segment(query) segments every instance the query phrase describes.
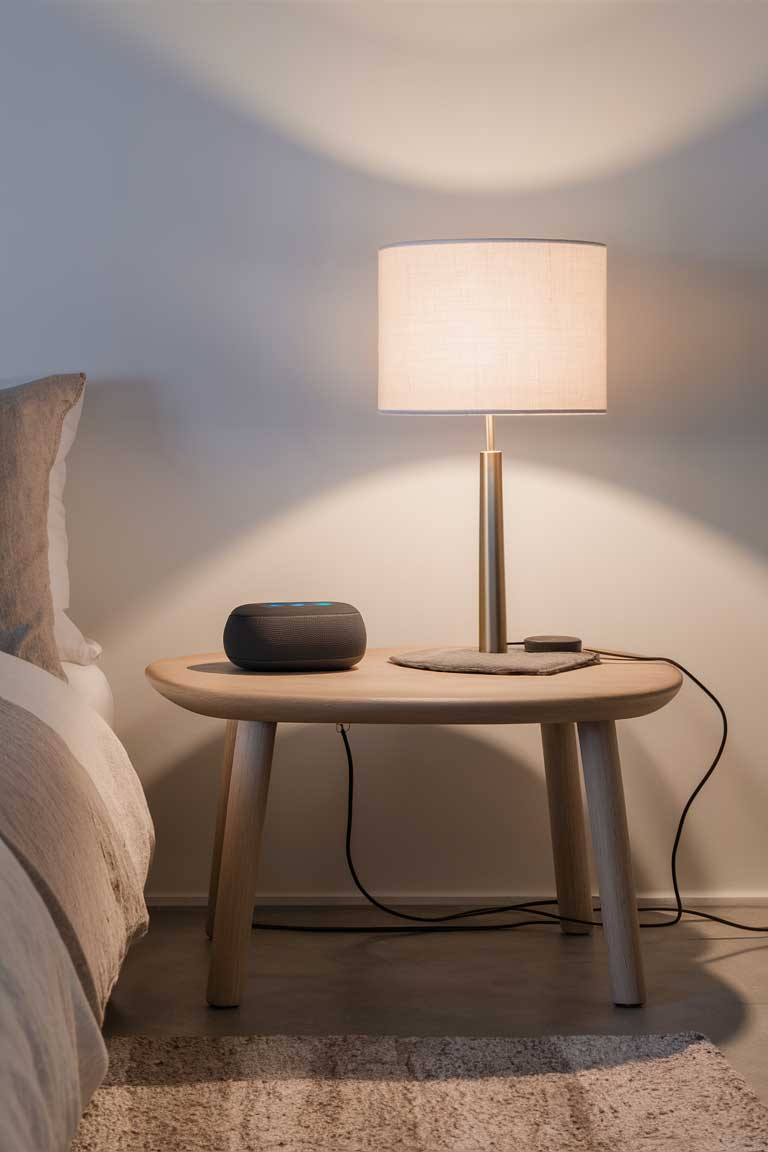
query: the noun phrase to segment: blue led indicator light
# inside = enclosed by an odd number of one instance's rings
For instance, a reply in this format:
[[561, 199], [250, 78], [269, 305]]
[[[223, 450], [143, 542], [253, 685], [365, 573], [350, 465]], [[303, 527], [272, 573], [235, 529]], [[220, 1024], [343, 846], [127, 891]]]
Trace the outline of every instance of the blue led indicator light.
[[268, 602], [265, 606], [270, 607], [285, 607], [283, 606], [300, 607], [305, 606], [310, 603], [314, 606], [320, 606], [324, 607], [328, 606], [332, 606], [334, 602], [328, 601], [318, 601], [314, 602]]

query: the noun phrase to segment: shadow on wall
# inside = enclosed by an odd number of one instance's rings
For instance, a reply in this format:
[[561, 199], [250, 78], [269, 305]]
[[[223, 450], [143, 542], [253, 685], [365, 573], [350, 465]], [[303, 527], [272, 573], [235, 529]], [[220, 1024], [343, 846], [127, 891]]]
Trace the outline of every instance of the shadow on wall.
[[[352, 853], [362, 880], [371, 891], [476, 892], [498, 885], [499, 892], [522, 890], [514, 868], [517, 854], [537, 860], [546, 877], [547, 892], [553, 883], [546, 798], [543, 778], [497, 743], [467, 729], [355, 725], [352, 737], [356, 765], [355, 830]], [[346, 763], [340, 739], [331, 725], [279, 725], [259, 874], [259, 891], [289, 897], [312, 890], [315, 876], [322, 875], [328, 884], [324, 895], [356, 897], [343, 854], [346, 811]], [[147, 787], [149, 804], [159, 827], [173, 823], [182, 794], [193, 794], [200, 801], [170, 851], [159, 838], [149, 888], [152, 893], [172, 891], [178, 871], [194, 876], [192, 892], [206, 892], [224, 726], [217, 724], [217, 738], [198, 743], [188, 754], [174, 757], [172, 767]], [[414, 875], [414, 858], [419, 860], [419, 875]], [[404, 739], [408, 747], [407, 759], [402, 753]]]
[[[113, 620], [115, 603], [128, 608], [148, 590], [219, 553], [227, 542], [308, 498], [375, 470], [394, 470], [418, 456], [471, 455], [480, 444], [480, 422], [465, 417], [380, 417], [375, 410], [376, 247], [395, 238], [440, 234], [561, 233], [606, 239], [610, 248], [610, 410], [600, 418], [539, 417], [502, 420], [498, 435], [511, 456], [587, 475], [676, 507], [763, 556], [768, 548], [768, 529], [757, 494], [768, 482], [766, 379], [762, 325], [768, 306], [768, 254], [760, 223], [746, 261], [748, 217], [757, 218], [757, 204], [742, 203], [745, 189], [764, 187], [768, 178], [768, 118], [764, 104], [643, 167], [561, 189], [474, 194], [418, 189], [374, 178], [309, 150], [115, 42], [81, 27], [68, 34], [87, 41], [93, 73], [110, 66], [112, 80], [97, 116], [116, 120], [104, 147], [121, 195], [82, 248], [82, 235], [58, 235], [52, 245], [58, 268], [78, 266], [87, 274], [75, 309], [81, 329], [85, 312], [93, 317], [86, 340], [58, 342], [78, 364], [86, 355], [91, 384], [82, 430], [85, 446], [72, 466], [73, 505], [85, 509], [73, 523], [75, 565], [89, 566], [94, 539], [112, 535], [116, 506], [120, 512], [120, 553], [143, 558], [111, 572], [103, 600], [89, 588], [88, 610], [95, 632]], [[86, 76], [67, 98], [71, 103], [70, 146], [86, 155], [94, 146], [94, 109], [81, 107], [91, 87]], [[77, 197], [94, 203], [105, 191], [78, 188]]]
[[159, 0], [138, 9], [134, 3], [96, 3], [80, 4], [84, 20], [99, 24], [188, 83], [246, 116], [272, 125], [310, 151], [401, 185], [481, 192], [569, 186], [615, 171], [634, 169], [733, 118], [768, 89], [768, 61], [763, 48], [768, 32], [768, 14], [758, 6], [746, 11], [679, 0], [673, 5], [622, 5], [596, 8], [593, 3], [505, 4], [475, 0], [446, 4], [381, 5], [374, 0], [351, 5], [342, 0], [228, 4], [226, 19], [211, 5], [188, 6], [183, 0]]
[[[549, 486], [545, 518], [522, 506], [514, 482], [507, 487], [508, 540], [519, 554], [518, 524], [525, 514], [525, 551], [551, 570], [515, 583], [532, 564], [509, 564], [514, 616], [523, 603], [530, 631], [562, 628], [558, 612], [581, 624], [646, 633], [663, 619], [665, 644], [676, 651], [693, 644], [692, 614], [711, 623], [694, 597], [714, 558], [736, 548], [729, 612], [754, 602], [768, 547], [762, 492], [768, 487], [768, 412], [763, 327], [768, 308], [768, 235], [763, 222], [768, 175], [768, 110], [761, 68], [752, 55], [733, 56], [728, 74], [753, 71], [716, 109], [657, 148], [641, 147], [609, 167], [589, 163], [565, 183], [532, 181], [513, 166], [482, 188], [447, 179], [430, 186], [361, 170], [337, 150], [330, 155], [261, 105], [257, 112], [93, 19], [88, 5], [15, 5], [0, 46], [0, 117], [8, 182], [0, 230], [7, 271], [0, 288], [5, 332], [3, 376], [82, 367], [91, 382], [68, 484], [74, 617], [106, 643], [106, 667], [115, 684], [121, 730], [148, 786], [167, 854], [169, 887], [195, 888], [201, 871], [193, 833], [207, 825], [204, 753], [194, 753], [184, 789], [181, 714], [173, 722], [141, 681], [141, 665], [155, 656], [219, 643], [220, 624], [234, 602], [283, 592], [354, 599], [365, 589], [374, 642], [429, 642], [474, 634], [475, 453], [481, 445], [482, 422], [467, 417], [381, 417], [375, 412], [376, 248], [392, 240], [461, 235], [559, 235], [606, 241], [609, 246], [609, 414], [594, 418], [543, 417], [500, 421], [498, 436], [512, 473], [534, 462]], [[691, 551], [640, 564], [628, 541], [638, 496], [664, 521], [670, 547], [691, 521]], [[652, 78], [628, 73], [630, 59], [606, 60], [616, 93], [610, 112], [621, 125], [623, 99], [657, 98]], [[531, 40], [536, 76], [526, 108], [549, 82], [566, 111], [572, 98], [565, 77], [550, 68], [546, 27]], [[706, 656], [735, 698], [749, 699], [734, 658], [716, 635]], [[282, 45], [286, 5], [247, 8]], [[611, 617], [604, 584], [619, 572], [623, 600]], [[508, 128], [492, 146], [508, 160], [521, 150]], [[622, 4], [610, 13], [632, 36], [638, 10]], [[410, 781], [398, 775], [387, 802], [402, 809]], [[465, 497], [448, 483], [448, 465], [466, 469]], [[546, 119], [538, 125], [554, 156], [559, 137]], [[701, 75], [685, 71], [679, 89], [702, 90]], [[468, 798], [473, 774], [456, 771], [455, 787]], [[227, 47], [209, 40], [206, 55], [227, 63]], [[321, 535], [306, 522], [326, 502]], [[255, 547], [260, 534], [280, 547], [266, 556]], [[303, 771], [291, 804], [313, 787]], [[301, 838], [320, 834], [308, 810]], [[723, 68], [722, 42], [709, 30], [712, 50]], [[418, 461], [418, 491], [402, 484]], [[565, 532], [571, 542], [562, 556], [551, 547]], [[419, 590], [419, 607], [405, 605], [409, 587]], [[577, 514], [590, 542], [578, 541]], [[671, 598], [680, 595], [677, 631]], [[501, 808], [518, 803], [511, 787]]]
[[[3, 64], [5, 83], [22, 91], [27, 49], [55, 74], [76, 54], [79, 63], [52, 110], [45, 91], [25, 95], [25, 124], [36, 145], [16, 139], [19, 167], [26, 166], [8, 262], [14, 270], [15, 355], [23, 372], [41, 355], [85, 367], [91, 384], [82, 427], [84, 447], [72, 466], [74, 585], [87, 588], [90, 626], [95, 631], [123, 607], [235, 536], [308, 496], [375, 469], [392, 469], [420, 454], [471, 453], [481, 438], [477, 420], [378, 416], [375, 411], [375, 252], [392, 239], [461, 234], [558, 234], [604, 239], [610, 247], [610, 411], [606, 418], [545, 417], [502, 421], [500, 439], [518, 457], [588, 474], [675, 506], [764, 555], [768, 529], [756, 497], [768, 481], [766, 379], [762, 323], [768, 307], [768, 255], [758, 191], [768, 182], [768, 116], [763, 100], [662, 156], [648, 155], [641, 164], [563, 187], [507, 188], [478, 192], [417, 188], [363, 173], [288, 137], [114, 32], [90, 27], [61, 7], [16, 13]], [[143, 558], [112, 572], [101, 601], [85, 575], [95, 550], [92, 541], [114, 538], [115, 508], [119, 510], [119, 553]], [[88, 178], [57, 190], [56, 211], [35, 179], [64, 148], [70, 168], [87, 170]], [[52, 276], [42, 285], [27, 244], [32, 225]], [[46, 317], [47, 338], [41, 342], [27, 305], [35, 283], [35, 316]], [[61, 299], [66, 281], [77, 290]]]
[[[524, 756], [516, 755], [481, 729], [439, 727], [355, 726], [352, 738], [356, 764], [353, 857], [364, 884], [373, 892], [463, 893], [474, 899], [478, 892], [524, 893], [531, 873], [544, 877], [539, 894], [551, 894], [554, 886], [545, 782]], [[323, 895], [357, 897], [344, 857], [347, 778], [342, 746], [332, 726], [280, 725], [259, 874], [259, 890], [286, 899], [311, 890], [314, 876], [325, 876], [328, 887]], [[148, 801], [159, 827], [173, 823], [181, 795], [194, 795], [199, 802], [170, 848], [159, 839], [148, 888], [153, 893], [173, 892], [177, 872], [192, 877], [191, 893], [206, 892], [223, 743], [223, 725], [213, 723], [217, 737], [196, 743], [189, 753], [174, 756], [171, 768], [147, 786]], [[669, 828], [657, 818], [658, 811], [677, 811], [680, 798], [659, 766], [633, 734], [632, 725], [622, 725], [622, 744], [634, 767], [625, 780], [631, 831], [645, 834], [633, 837], [633, 865], [638, 891], [653, 892], [660, 872], [669, 891]], [[700, 875], [710, 860], [690, 834], [681, 845], [679, 864], [683, 876]], [[516, 875], [516, 860], [526, 860], [525, 874]], [[533, 753], [541, 759], [536, 732]]]

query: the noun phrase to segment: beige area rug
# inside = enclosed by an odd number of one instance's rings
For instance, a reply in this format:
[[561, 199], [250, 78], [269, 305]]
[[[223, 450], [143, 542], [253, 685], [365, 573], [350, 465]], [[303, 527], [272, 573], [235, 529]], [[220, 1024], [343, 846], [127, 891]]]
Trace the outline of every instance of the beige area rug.
[[768, 1112], [715, 1047], [696, 1033], [663, 1036], [574, 1036], [542, 1038], [252, 1037], [155, 1039], [142, 1037], [113, 1039], [110, 1044], [111, 1072], [85, 1115], [72, 1152], [392, 1152], [502, 1152], [660, 1152], [667, 1149], [679, 1152], [767, 1152]]

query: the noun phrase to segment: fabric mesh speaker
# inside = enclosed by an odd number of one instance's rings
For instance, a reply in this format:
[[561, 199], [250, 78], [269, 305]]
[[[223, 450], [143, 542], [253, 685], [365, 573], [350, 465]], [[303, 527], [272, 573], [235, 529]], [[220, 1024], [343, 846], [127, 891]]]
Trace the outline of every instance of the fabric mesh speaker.
[[226, 622], [223, 641], [226, 654], [231, 662], [248, 671], [298, 671], [346, 669], [357, 663], [365, 653], [366, 633], [362, 615], [353, 605], [341, 602], [259, 603], [242, 605], [234, 609]]

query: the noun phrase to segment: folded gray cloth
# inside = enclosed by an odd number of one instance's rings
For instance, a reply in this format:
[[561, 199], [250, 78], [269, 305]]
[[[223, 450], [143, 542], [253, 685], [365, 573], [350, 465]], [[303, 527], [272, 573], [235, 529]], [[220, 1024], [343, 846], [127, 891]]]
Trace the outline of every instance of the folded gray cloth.
[[469, 648], [446, 648], [404, 653], [389, 657], [390, 662], [406, 667], [444, 672], [508, 675], [548, 675], [599, 663], [599, 655], [593, 651], [571, 652], [545, 652], [529, 653], [521, 649], [512, 649], [506, 653], [487, 653]]

